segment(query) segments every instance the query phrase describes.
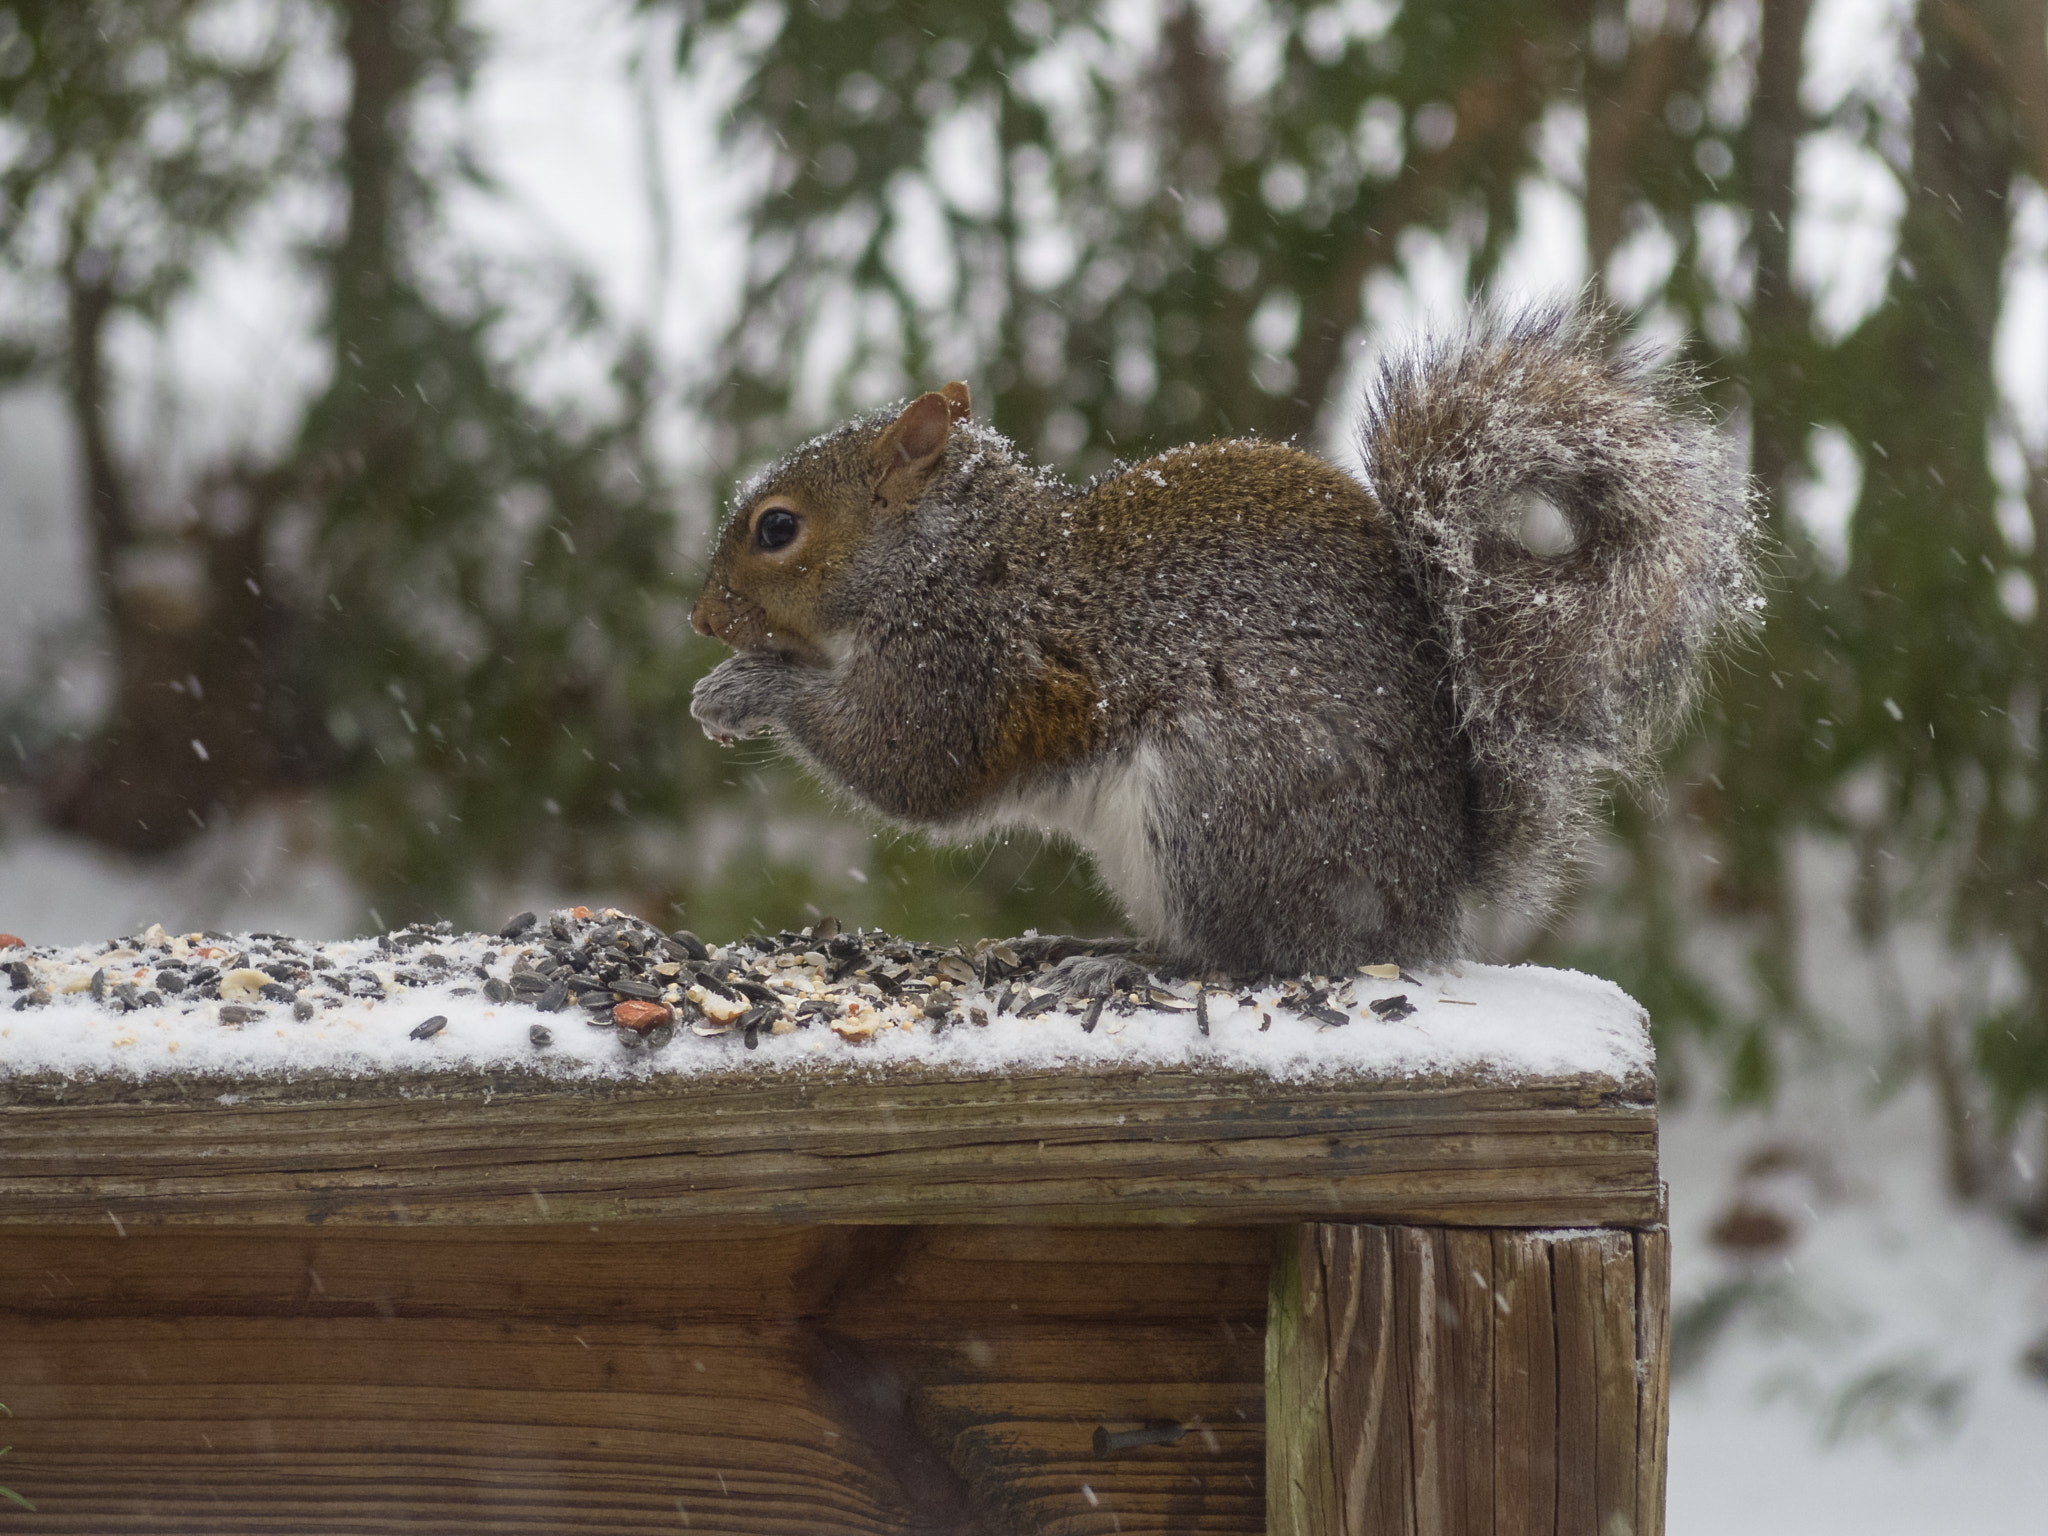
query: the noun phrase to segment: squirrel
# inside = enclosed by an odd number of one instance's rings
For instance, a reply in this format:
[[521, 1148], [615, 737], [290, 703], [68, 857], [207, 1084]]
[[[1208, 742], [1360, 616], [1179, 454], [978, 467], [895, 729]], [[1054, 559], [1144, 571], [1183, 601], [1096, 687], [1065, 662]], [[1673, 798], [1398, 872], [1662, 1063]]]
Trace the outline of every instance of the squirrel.
[[[1362, 411], [1363, 481], [1291, 445], [1253, 439], [1179, 447], [1072, 488], [971, 416], [968, 387], [955, 383], [817, 438], [739, 488], [691, 619], [737, 652], [696, 685], [691, 712], [714, 741], [773, 734], [832, 787], [893, 821], [955, 837], [1017, 825], [1062, 833], [1087, 850], [1151, 955], [1196, 972], [1335, 975], [1369, 963], [1438, 964], [1460, 956], [1470, 899], [1537, 910], [1551, 898], [1583, 834], [1603, 774], [1635, 775], [1697, 700], [1704, 651], [1760, 608], [1747, 480], [1683, 374], [1613, 345], [1609, 315], [1560, 309], [1483, 316], [1382, 364]], [[1520, 534], [1531, 507], [1548, 502], [1570, 526], [1569, 548], [1538, 553]]]

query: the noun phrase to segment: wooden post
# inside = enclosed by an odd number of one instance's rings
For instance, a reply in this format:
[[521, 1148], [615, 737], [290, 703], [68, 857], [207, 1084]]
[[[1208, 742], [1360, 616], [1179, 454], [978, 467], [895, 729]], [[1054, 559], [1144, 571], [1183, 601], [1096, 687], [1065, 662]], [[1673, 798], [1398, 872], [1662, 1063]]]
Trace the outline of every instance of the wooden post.
[[1282, 1230], [1272, 1268], [1267, 1331], [1267, 1482], [1268, 1536], [1662, 1536], [1668, 1384], [1669, 1249], [1663, 1229], [1543, 1231], [1317, 1223]]

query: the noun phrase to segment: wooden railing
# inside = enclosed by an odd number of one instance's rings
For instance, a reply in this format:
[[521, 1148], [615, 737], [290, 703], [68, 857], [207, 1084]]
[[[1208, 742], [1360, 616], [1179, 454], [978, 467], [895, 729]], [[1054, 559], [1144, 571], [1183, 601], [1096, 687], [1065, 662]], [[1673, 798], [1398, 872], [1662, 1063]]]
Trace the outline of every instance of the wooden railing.
[[509, 1075], [282, 1081], [0, 1079], [0, 1399], [13, 1408], [8, 1480], [39, 1507], [7, 1517], [21, 1532], [693, 1531], [768, 1532], [1521, 1532], [1653, 1536], [1661, 1530], [1668, 1281], [1651, 1083], [1600, 1078], [1275, 1081], [1243, 1071], [1055, 1071], [966, 1077], [899, 1066], [583, 1083]]

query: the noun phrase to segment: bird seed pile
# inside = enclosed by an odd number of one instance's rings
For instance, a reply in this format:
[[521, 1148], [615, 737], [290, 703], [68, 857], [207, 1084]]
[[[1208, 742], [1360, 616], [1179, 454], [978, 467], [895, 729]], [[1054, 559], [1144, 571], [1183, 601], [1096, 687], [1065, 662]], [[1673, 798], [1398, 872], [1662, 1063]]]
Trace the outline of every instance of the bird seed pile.
[[687, 929], [667, 932], [620, 910], [579, 908], [517, 915], [495, 935], [455, 933], [449, 924], [418, 924], [376, 937], [317, 943], [277, 933], [168, 933], [161, 927], [96, 945], [35, 947], [0, 934], [0, 1076], [262, 1076], [504, 1068], [586, 1076], [729, 1071], [755, 1059], [772, 1068], [902, 1060], [974, 1071], [1080, 1063], [1179, 1065], [1225, 1062], [1284, 1074], [1341, 1070], [1405, 1072], [1481, 1066], [1515, 1072], [1640, 1069], [1648, 1050], [1639, 1010], [1612, 986], [1568, 973], [1472, 966], [1422, 979], [1388, 964], [1349, 975], [1244, 983], [1160, 975], [1071, 939], [1036, 935], [943, 948], [877, 932], [843, 930], [834, 920], [712, 947]]
[[[1120, 981], [1091, 998], [1056, 973], [1062, 961], [1089, 951], [1082, 941], [1038, 936], [942, 949], [876, 932], [844, 932], [832, 917], [798, 931], [757, 935], [714, 950], [689, 930], [665, 932], [625, 912], [577, 907], [540, 920], [534, 912], [519, 913], [494, 937], [456, 934], [449, 923], [417, 924], [377, 938], [365, 954], [361, 944], [317, 944], [274, 933], [168, 935], [159, 925], [81, 958], [15, 945], [1, 965], [18, 1012], [82, 992], [115, 1013], [170, 1009], [238, 1029], [278, 1014], [304, 1023], [353, 1003], [386, 1001], [431, 985], [548, 1015], [581, 1014], [586, 1024], [613, 1029], [622, 1049], [662, 1048], [683, 1031], [702, 1037], [736, 1035], [752, 1050], [762, 1038], [818, 1025], [847, 1041], [865, 1041], [881, 1030], [987, 1025], [992, 1016], [1076, 1015], [1083, 1032], [1147, 1008], [1187, 1014], [1207, 1034], [1212, 987], [1160, 979], [1128, 964]], [[1358, 983], [1319, 978], [1282, 982], [1268, 1004], [1334, 1027], [1352, 1023]], [[1403, 994], [1371, 1000], [1370, 1017], [1396, 1021], [1416, 1011]], [[530, 1044], [541, 1050], [553, 1044], [554, 1024], [538, 1020], [529, 1027]], [[1393, 966], [1375, 966], [1363, 974], [1421, 984]], [[447, 1021], [430, 1016], [411, 1035], [430, 1039]], [[1241, 1005], [1259, 1007], [1258, 995], [1245, 993]]]

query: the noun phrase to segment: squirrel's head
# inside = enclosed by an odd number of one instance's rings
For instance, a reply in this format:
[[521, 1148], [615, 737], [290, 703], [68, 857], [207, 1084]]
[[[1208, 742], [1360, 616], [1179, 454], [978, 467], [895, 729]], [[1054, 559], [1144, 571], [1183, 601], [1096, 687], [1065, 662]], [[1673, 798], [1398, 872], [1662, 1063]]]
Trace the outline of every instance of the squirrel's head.
[[744, 490], [720, 536], [703, 591], [691, 614], [694, 628], [741, 651], [777, 652], [803, 663], [823, 664], [827, 658], [824, 597], [836, 573], [884, 523], [906, 516], [917, 504], [940, 466], [955, 425], [968, 419], [971, 402], [966, 384], [956, 382], [912, 400], [892, 421], [865, 421], [823, 439], [771, 468]]

